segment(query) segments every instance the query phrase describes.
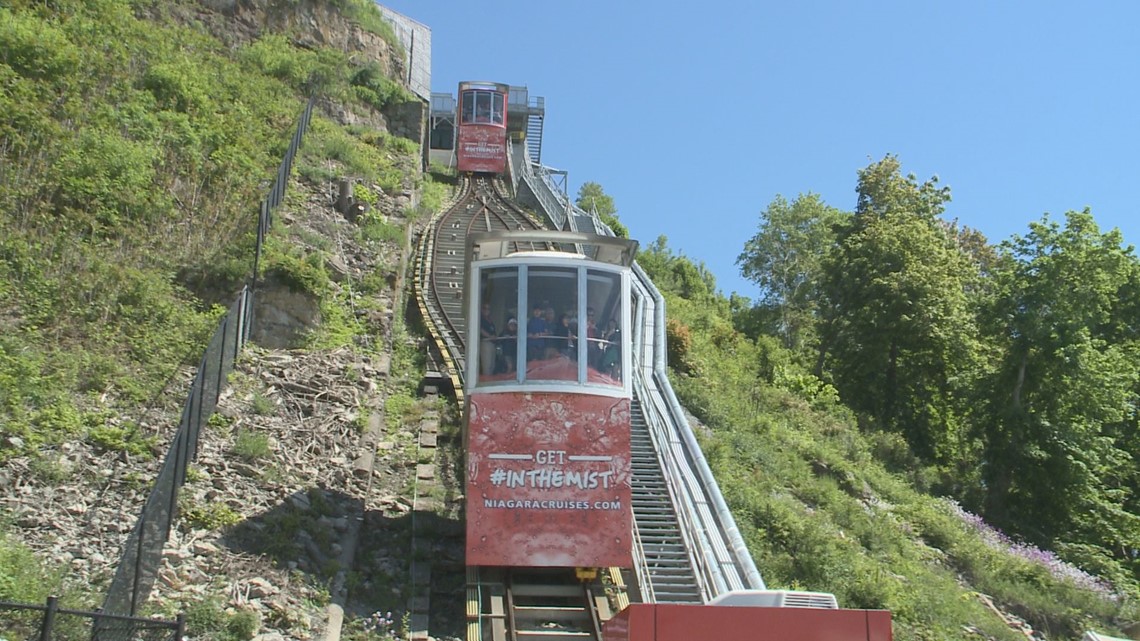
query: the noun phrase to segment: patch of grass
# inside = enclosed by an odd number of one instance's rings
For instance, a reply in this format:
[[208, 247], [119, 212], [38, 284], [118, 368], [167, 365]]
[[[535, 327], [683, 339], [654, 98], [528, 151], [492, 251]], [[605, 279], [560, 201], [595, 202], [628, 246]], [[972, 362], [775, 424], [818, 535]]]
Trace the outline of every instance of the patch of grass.
[[405, 231], [403, 226], [386, 221], [375, 211], [371, 211], [362, 218], [359, 234], [361, 239], [365, 241], [402, 245], [404, 241]]
[[366, 0], [333, 0], [333, 5], [339, 7], [347, 18], [356, 23], [364, 30], [380, 36], [388, 43], [392, 50], [393, 55], [401, 58], [405, 57], [405, 51], [391, 24], [383, 18], [375, 4]]
[[185, 618], [188, 636], [198, 638], [216, 639], [218, 641], [247, 641], [255, 636], [261, 624], [259, 616], [255, 611], [243, 608], [232, 613], [228, 613], [220, 598], [210, 597], [187, 605], [185, 609]]
[[416, 399], [407, 394], [401, 393], [392, 393], [385, 400], [385, 418], [387, 426], [390, 432], [394, 432], [405, 426], [416, 404]]
[[62, 457], [45, 454], [32, 459], [29, 463], [29, 467], [33, 475], [44, 484], [51, 486], [58, 486], [72, 478], [74, 471]]
[[[382, 131], [370, 129], [348, 130], [340, 128], [324, 118], [314, 116], [310, 130], [310, 136], [302, 151], [300, 165], [310, 167], [305, 170], [315, 177], [319, 174], [326, 175], [329, 170], [335, 177], [353, 177], [377, 186], [388, 194], [403, 189], [408, 175], [414, 173], [418, 165], [418, 146], [416, 142], [394, 136]], [[332, 170], [315, 169], [332, 165]]]
[[313, 349], [333, 349], [354, 344], [357, 338], [365, 335], [366, 330], [363, 323], [357, 318], [348, 300], [349, 292], [344, 292], [337, 296], [326, 296], [320, 303], [321, 320], [320, 325], [308, 336], [308, 346]]
[[450, 189], [448, 185], [437, 181], [433, 178], [432, 174], [428, 174], [421, 186], [421, 208], [428, 212], [438, 212], [441, 208], [443, 202], [446, 198]]
[[362, 433], [367, 429], [369, 421], [372, 415], [370, 411], [363, 411], [353, 419], [352, 424], [354, 431], [358, 433]]
[[102, 451], [125, 452], [133, 456], [152, 458], [159, 449], [158, 439], [154, 436], [143, 436], [136, 425], [125, 426], [107, 425], [92, 426], [87, 432], [87, 441]]
[[180, 515], [183, 521], [192, 528], [215, 531], [236, 525], [243, 520], [241, 514], [224, 503], [213, 502], [205, 505], [197, 505], [184, 497], [180, 502]]
[[260, 391], [255, 391], [250, 404], [250, 409], [255, 415], [262, 416], [269, 416], [274, 414], [277, 408], [276, 403], [271, 398]]
[[20, 543], [12, 540], [4, 533], [0, 533], [0, 600], [34, 603], [43, 603], [47, 596], [57, 593], [63, 582], [64, 573], [62, 569], [44, 565], [36, 557], [32, 550]]
[[268, 435], [247, 429], [238, 432], [235, 436], [231, 451], [238, 457], [247, 462], [254, 462], [270, 457], [272, 453]]
[[301, 228], [292, 231], [296, 238], [301, 244], [323, 252], [328, 252], [333, 250], [333, 241], [329, 237], [319, 233]]
[[335, 168], [328, 166], [328, 163], [312, 160], [308, 161], [301, 161], [297, 166], [298, 174], [305, 180], [315, 185], [323, 185], [336, 181], [339, 175]]

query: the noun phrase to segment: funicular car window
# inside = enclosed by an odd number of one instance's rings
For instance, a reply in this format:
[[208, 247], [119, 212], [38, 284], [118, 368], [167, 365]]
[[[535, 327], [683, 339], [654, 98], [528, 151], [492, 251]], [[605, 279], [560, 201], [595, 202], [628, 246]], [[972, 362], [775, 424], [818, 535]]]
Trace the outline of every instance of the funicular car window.
[[484, 268], [480, 274], [480, 285], [477, 327], [471, 328], [471, 334], [478, 342], [476, 353], [478, 383], [515, 382], [516, 374], [520, 322], [517, 312], [518, 288], [518, 273], [515, 267]]
[[473, 91], [465, 91], [462, 96], [462, 123], [467, 124], [474, 122], [475, 106], [475, 97], [477, 92]]
[[492, 101], [493, 92], [481, 91], [476, 93], [475, 120], [478, 123], [491, 123]]
[[492, 120], [494, 124], [502, 125], [504, 116], [504, 106], [503, 95], [496, 92], [493, 96]]
[[529, 309], [525, 330], [526, 334], [526, 369], [525, 380], [530, 381], [578, 381], [577, 348], [578, 273], [577, 268], [545, 267], [532, 267], [528, 269], [526, 298]]
[[586, 303], [582, 334], [586, 342], [587, 382], [621, 386], [623, 381], [622, 360], [623, 313], [621, 291], [621, 280], [618, 274], [588, 269]]

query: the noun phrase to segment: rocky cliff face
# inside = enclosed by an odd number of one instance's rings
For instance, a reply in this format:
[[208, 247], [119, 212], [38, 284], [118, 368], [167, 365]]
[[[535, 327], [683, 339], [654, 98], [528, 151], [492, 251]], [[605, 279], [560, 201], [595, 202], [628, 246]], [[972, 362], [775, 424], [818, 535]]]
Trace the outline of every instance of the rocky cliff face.
[[[393, 286], [403, 250], [397, 239], [359, 245], [356, 226], [333, 209], [325, 186], [293, 181], [288, 202], [276, 215], [286, 230], [324, 248], [335, 288], [349, 278], [357, 289], [336, 292], [359, 302], [359, 285], [366, 275], [383, 274], [390, 288], [355, 306], [356, 320], [366, 325], [378, 348], [366, 354], [347, 349], [301, 352], [281, 350], [321, 320], [315, 303], [263, 284], [258, 294], [265, 320], [257, 337], [266, 350], [250, 349], [202, 440], [199, 455], [181, 495], [180, 517], [171, 534], [149, 608], [165, 613], [186, 609], [198, 601], [217, 601], [229, 611], [250, 611], [260, 623], [261, 639], [310, 638], [324, 630], [330, 579], [344, 574], [338, 563], [349, 520], [365, 522], [372, 536], [358, 558], [356, 613], [397, 610], [405, 604], [410, 535], [406, 532], [410, 502], [400, 496], [414, 480], [419, 446], [412, 428], [390, 426], [381, 418], [391, 386], [386, 346], [396, 305]], [[41, 461], [22, 455], [0, 465], [0, 510], [14, 525], [14, 537], [97, 595], [105, 589], [178, 424], [183, 394], [173, 391], [140, 416], [109, 417], [104, 432], [115, 434], [138, 431], [147, 435], [146, 451], [94, 446], [78, 434]], [[270, 33], [284, 33], [299, 47], [343, 49], [354, 61], [378, 63], [398, 83], [404, 78], [402, 51], [383, 37], [361, 27], [342, 13], [352, 0], [183, 0], [153, 3], [148, 9], [158, 21], [200, 25], [232, 50]], [[418, 139], [410, 123], [423, 111], [419, 101], [393, 105], [388, 116], [324, 101], [317, 107], [324, 117]], [[376, 194], [375, 212], [396, 227], [412, 223], [402, 219], [414, 204], [410, 178], [401, 192]], [[183, 368], [171, 381], [171, 390], [185, 390], [191, 373]], [[354, 463], [364, 452], [375, 457], [376, 465], [363, 470]], [[375, 424], [375, 432], [366, 439], [361, 430]], [[239, 437], [255, 447], [243, 453]]]
[[379, 63], [392, 79], [406, 78], [402, 52], [393, 50], [392, 45], [381, 36], [366, 30], [345, 15], [342, 2], [336, 3], [325, 0], [202, 0], [196, 3], [188, 3], [170, 11], [177, 11], [182, 18], [204, 24], [215, 37], [232, 46], [256, 40], [266, 33], [288, 33], [297, 45], [308, 48], [329, 47], [360, 55], [360, 59]]

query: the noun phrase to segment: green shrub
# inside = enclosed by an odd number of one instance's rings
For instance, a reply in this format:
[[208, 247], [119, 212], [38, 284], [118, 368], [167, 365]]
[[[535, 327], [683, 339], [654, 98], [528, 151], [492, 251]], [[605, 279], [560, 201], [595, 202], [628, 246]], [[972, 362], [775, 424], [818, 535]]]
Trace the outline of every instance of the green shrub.
[[314, 52], [293, 46], [283, 34], [267, 34], [256, 41], [247, 44], [240, 49], [237, 54], [239, 60], [253, 65], [268, 75], [283, 81], [295, 88], [299, 88], [307, 81], [317, 65], [317, 56]]
[[353, 196], [356, 201], [365, 203], [374, 208], [378, 202], [378, 197], [376, 193], [361, 183], [353, 183]]
[[56, 24], [21, 13], [15, 13], [0, 6], [0, 63], [6, 64], [23, 77], [35, 80], [53, 80], [69, 74], [81, 64], [83, 53]]
[[267, 251], [265, 258], [265, 276], [276, 278], [293, 292], [310, 294], [319, 297], [325, 294], [329, 286], [329, 276], [325, 267], [323, 256], [318, 252], [304, 253], [297, 249], [281, 249], [274, 251]]
[[253, 610], [243, 608], [234, 613], [229, 619], [225, 626], [226, 636], [237, 641], [247, 641], [255, 636], [260, 626], [260, 618], [257, 612]]
[[141, 78], [141, 86], [154, 96], [159, 107], [163, 109], [190, 114], [198, 113], [210, 107], [209, 81], [202, 76], [200, 63], [186, 58], [174, 62], [160, 63], [150, 66]]
[[689, 372], [692, 368], [692, 363], [690, 359], [690, 353], [693, 341], [690, 328], [675, 318], [668, 318], [666, 324], [667, 354], [669, 366], [679, 372]]
[[185, 607], [185, 620], [188, 636], [192, 637], [209, 638], [225, 629], [227, 616], [219, 598], [213, 597], [192, 603]]
[[121, 223], [154, 220], [156, 213], [163, 210], [158, 201], [164, 198], [163, 193], [155, 189], [157, 151], [153, 146], [126, 138], [114, 132], [89, 129], [82, 132], [52, 169], [52, 181], [59, 186], [55, 201], [56, 206], [67, 210], [80, 231], [102, 236], [111, 233]]

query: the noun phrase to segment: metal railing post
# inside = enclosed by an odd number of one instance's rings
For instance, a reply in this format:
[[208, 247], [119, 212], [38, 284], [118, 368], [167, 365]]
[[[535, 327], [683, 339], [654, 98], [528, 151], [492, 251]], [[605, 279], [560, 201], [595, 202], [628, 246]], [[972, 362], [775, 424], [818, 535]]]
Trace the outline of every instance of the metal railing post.
[[58, 596], [47, 596], [46, 604], [46, 608], [41, 626], [40, 641], [50, 641], [52, 629], [54, 625], [54, 621], [58, 605]]
[[137, 609], [139, 598], [140, 585], [142, 578], [142, 559], [144, 551], [144, 545], [147, 528], [147, 521], [145, 511], [143, 515], [136, 524], [138, 535], [136, 545], [134, 563], [134, 574], [132, 582], [129, 615], [133, 616], [137, 613]]
[[222, 345], [218, 355], [217, 376], [214, 389], [214, 407], [216, 408], [224, 382], [226, 374], [225, 369], [225, 360], [224, 339], [226, 328], [230, 320], [228, 313], [223, 319], [221, 324], [216, 331], [220, 331], [222, 336]]

